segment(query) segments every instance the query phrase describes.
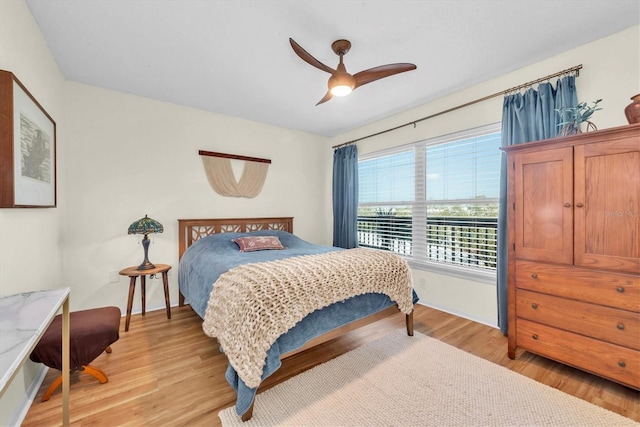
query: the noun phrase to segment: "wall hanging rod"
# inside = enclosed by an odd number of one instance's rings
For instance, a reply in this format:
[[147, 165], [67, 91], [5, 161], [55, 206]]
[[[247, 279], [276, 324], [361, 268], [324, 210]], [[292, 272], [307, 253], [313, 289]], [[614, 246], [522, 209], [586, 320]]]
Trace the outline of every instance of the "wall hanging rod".
[[363, 140], [399, 129], [411, 125], [415, 127], [417, 123], [460, 109], [474, 104], [479, 103], [498, 96], [505, 95], [547, 80], [551, 79], [551, 78], [568, 74], [575, 72], [577, 78], [579, 75], [579, 71], [583, 66], [582, 64], [551, 74], [546, 76], [517, 86], [509, 89], [505, 90], [453, 107], [425, 117], [385, 130], [359, 138], [331, 147], [335, 149]]
[[273, 162], [269, 159], [257, 158], [230, 154], [200, 150], [198, 151], [199, 155], [204, 156], [218, 157], [225, 158], [241, 160], [248, 161], [256, 162], [267, 163], [271, 164]]

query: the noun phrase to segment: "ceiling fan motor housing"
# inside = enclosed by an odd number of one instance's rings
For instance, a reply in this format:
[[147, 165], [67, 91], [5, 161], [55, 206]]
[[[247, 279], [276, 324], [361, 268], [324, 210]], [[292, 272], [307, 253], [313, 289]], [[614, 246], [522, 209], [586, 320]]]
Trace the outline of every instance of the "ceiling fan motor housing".
[[295, 53], [303, 60], [314, 67], [315, 67], [332, 75], [328, 81], [328, 90], [325, 95], [316, 105], [321, 104], [329, 100], [334, 96], [344, 96], [350, 94], [354, 89], [377, 80], [397, 74], [416, 69], [415, 64], [403, 63], [395, 63], [371, 68], [352, 75], [347, 72], [343, 62], [343, 56], [351, 49], [351, 44], [348, 40], [342, 39], [337, 40], [332, 43], [332, 50], [341, 58], [338, 66], [334, 69], [324, 64], [316, 59], [291, 38], [289, 38], [290, 43]]

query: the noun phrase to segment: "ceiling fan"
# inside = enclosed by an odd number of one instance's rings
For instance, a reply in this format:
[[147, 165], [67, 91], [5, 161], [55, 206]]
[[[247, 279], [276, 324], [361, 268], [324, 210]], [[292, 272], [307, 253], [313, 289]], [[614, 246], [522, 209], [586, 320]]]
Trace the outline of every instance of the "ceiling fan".
[[289, 41], [295, 53], [306, 62], [315, 67], [321, 70], [331, 74], [331, 76], [328, 81], [328, 90], [325, 95], [316, 105], [321, 104], [329, 100], [334, 96], [343, 96], [347, 95], [357, 88], [371, 82], [396, 74], [416, 69], [416, 65], [408, 63], [398, 63], [383, 65], [365, 70], [352, 75], [347, 72], [343, 62], [343, 56], [351, 49], [351, 43], [347, 40], [342, 39], [334, 41], [331, 46], [333, 51], [341, 58], [336, 70], [322, 63], [312, 56], [290, 37]]

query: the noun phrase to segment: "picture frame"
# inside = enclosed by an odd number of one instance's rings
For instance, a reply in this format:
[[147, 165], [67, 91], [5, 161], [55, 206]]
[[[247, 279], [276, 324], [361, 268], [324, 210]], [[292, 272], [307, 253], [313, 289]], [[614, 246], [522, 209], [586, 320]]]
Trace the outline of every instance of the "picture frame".
[[0, 70], [0, 208], [51, 208], [57, 206], [56, 145], [56, 123], [12, 72]]

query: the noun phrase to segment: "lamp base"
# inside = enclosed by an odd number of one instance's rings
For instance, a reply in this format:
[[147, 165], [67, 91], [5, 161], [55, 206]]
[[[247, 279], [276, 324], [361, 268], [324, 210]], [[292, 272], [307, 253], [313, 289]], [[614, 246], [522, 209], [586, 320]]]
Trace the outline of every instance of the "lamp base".
[[137, 270], [147, 270], [155, 268], [155, 265], [150, 262], [147, 260], [145, 261], [137, 267]]
[[149, 261], [148, 256], [148, 249], [150, 242], [150, 241], [145, 233], [142, 243], [144, 250], [144, 261], [138, 266], [137, 270], [147, 270], [155, 268], [155, 265], [154, 265]]

